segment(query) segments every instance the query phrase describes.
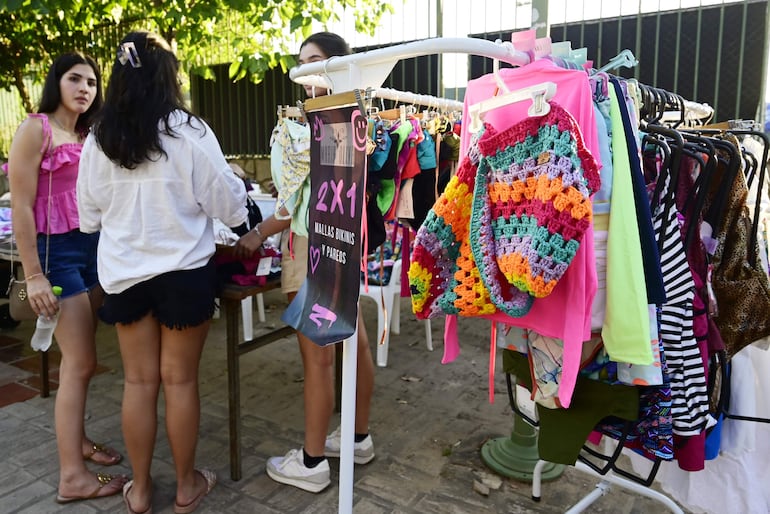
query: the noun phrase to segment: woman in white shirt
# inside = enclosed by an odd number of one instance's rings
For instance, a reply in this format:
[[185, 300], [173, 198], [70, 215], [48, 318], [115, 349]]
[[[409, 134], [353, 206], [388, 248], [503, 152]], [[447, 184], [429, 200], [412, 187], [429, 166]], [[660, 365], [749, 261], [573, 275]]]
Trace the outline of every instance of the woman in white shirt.
[[98, 274], [106, 296], [100, 319], [116, 326], [125, 375], [122, 414], [124, 438], [134, 477], [124, 487], [123, 494], [128, 512], [148, 512], [152, 506], [151, 464], [157, 429], [157, 398], [162, 383], [164, 393], [167, 432], [175, 466], [177, 485], [174, 512], [192, 512], [217, 481], [213, 471], [194, 469], [200, 413], [198, 382], [199, 362], [215, 305], [216, 274], [212, 258], [215, 252], [212, 217], [232, 227], [242, 224], [247, 218], [245, 189], [226, 161], [212, 129], [185, 108], [178, 78], [178, 62], [167, 42], [157, 34], [133, 31], [122, 40], [113, 67], [101, 116], [83, 148], [77, 188], [81, 231], [101, 232], [98, 249]]

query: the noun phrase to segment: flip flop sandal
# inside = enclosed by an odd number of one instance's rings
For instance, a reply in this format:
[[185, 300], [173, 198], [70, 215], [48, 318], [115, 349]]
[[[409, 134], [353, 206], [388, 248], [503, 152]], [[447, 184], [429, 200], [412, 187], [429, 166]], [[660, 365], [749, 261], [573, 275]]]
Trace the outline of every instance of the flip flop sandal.
[[84, 496], [79, 496], [67, 497], [60, 495], [56, 495], [56, 502], [60, 504], [64, 504], [76, 502], [98, 498], [112, 496], [121, 492], [121, 488], [116, 489], [112, 492], [105, 494], [100, 494], [103, 490], [103, 488], [114, 481], [127, 478], [123, 475], [114, 475], [102, 473], [96, 473], [96, 477], [99, 482], [98, 486], [91, 494]]
[[133, 485], [133, 480], [129, 480], [123, 487], [123, 493], [122, 491], [123, 500], [129, 514], [152, 514], [153, 511], [151, 502], [146, 510], [142, 512], [135, 511], [131, 506], [128, 498], [128, 494], [131, 489]]
[[193, 512], [197, 508], [204, 497], [212, 490], [216, 483], [217, 479], [216, 475], [213, 471], [206, 469], [194, 470], [201, 475], [206, 480], [206, 489], [200, 493], [189, 503], [185, 505], [180, 505], [175, 500], [174, 507], [174, 514], [188, 514]]
[[[121, 462], [123, 458], [123, 456], [113, 449], [103, 444], [92, 442], [92, 446], [89, 454], [83, 456], [84, 460], [89, 460], [97, 464], [107, 466], [115, 465]], [[104, 460], [95, 459], [94, 456], [100, 453], [106, 455], [108, 458]]]

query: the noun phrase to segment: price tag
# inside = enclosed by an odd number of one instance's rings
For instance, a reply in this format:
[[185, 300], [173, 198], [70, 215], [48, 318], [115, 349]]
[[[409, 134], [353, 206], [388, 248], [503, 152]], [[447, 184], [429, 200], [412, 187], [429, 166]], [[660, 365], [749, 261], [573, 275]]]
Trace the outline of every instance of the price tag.
[[269, 274], [271, 269], [272, 263], [272, 257], [262, 257], [259, 262], [256, 272], [256, 276], [265, 276]]

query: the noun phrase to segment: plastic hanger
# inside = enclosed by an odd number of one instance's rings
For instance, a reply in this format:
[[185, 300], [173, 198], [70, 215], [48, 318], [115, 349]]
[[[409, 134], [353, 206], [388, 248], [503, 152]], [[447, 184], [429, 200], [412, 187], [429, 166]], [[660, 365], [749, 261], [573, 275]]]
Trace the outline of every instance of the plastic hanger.
[[606, 64], [593, 73], [604, 72], [621, 67], [631, 68], [637, 65], [638, 61], [630, 50], [624, 48], [618, 55], [614, 57]]
[[[496, 57], [493, 61], [493, 75], [498, 88], [498, 91], [502, 91], [503, 93], [507, 93], [511, 92], [500, 75], [500, 61]], [[510, 42], [504, 42], [498, 38], [495, 43], [505, 46], [507, 48], [513, 48], [513, 44]]]
[[533, 60], [537, 60], [545, 57], [551, 55], [552, 47], [552, 42], [550, 37], [546, 36], [535, 40], [535, 44], [533, 50]]
[[661, 153], [662, 159], [660, 165], [657, 169], [657, 176], [654, 177], [649, 175], [645, 177], [648, 182], [655, 182], [656, 186], [650, 200], [651, 209], [654, 209], [656, 205], [662, 204], [664, 200], [661, 196], [662, 191], [669, 174], [671, 159], [671, 150], [665, 138], [655, 135], [649, 133], [645, 133], [642, 139], [643, 147], [643, 152], [646, 156], [651, 150], [656, 156]]
[[744, 164], [744, 173], [746, 177], [748, 187], [750, 188], [756, 173], [758, 169], [758, 160], [754, 154], [743, 147], [741, 147], [741, 154], [743, 158]]
[[728, 131], [735, 135], [749, 135], [757, 137], [761, 142], [763, 146], [763, 155], [759, 165], [759, 172], [757, 190], [757, 198], [753, 215], [752, 228], [748, 247], [750, 251], [750, 261], [752, 266], [756, 260], [757, 256], [753, 250], [755, 247], [757, 239], [757, 231], [759, 224], [759, 219], [761, 208], [761, 203], [760, 198], [763, 193], [766, 174], [767, 169], [768, 155], [770, 151], [770, 136], [762, 131], [749, 129], [744, 130], [740, 129], [737, 129]]
[[[674, 194], [678, 181], [678, 177], [684, 141], [680, 132], [663, 126], [655, 125], [650, 125], [645, 129], [650, 133], [659, 135], [665, 138], [671, 151], [671, 156], [669, 169], [670, 185], [667, 196], [663, 200], [663, 219], [667, 220], [671, 209], [674, 203]], [[662, 252], [663, 238], [658, 241], [659, 252]]]
[[532, 100], [532, 103], [528, 110], [528, 116], [545, 116], [550, 110], [550, 104], [547, 102], [556, 94], [556, 84], [552, 82], [544, 82], [536, 85], [508, 92], [501, 95], [495, 96], [472, 105], [468, 109], [470, 120], [468, 130], [472, 133], [478, 132], [482, 126], [483, 115], [491, 110], [525, 100]]
[[574, 49], [570, 51], [568, 59], [579, 67], [583, 67], [588, 61], [587, 57], [588, 53], [588, 49], [585, 47], [581, 47], [583, 48]]
[[570, 41], [565, 41], [561, 42], [551, 42], [551, 55], [555, 57], [568, 58], [572, 50]]

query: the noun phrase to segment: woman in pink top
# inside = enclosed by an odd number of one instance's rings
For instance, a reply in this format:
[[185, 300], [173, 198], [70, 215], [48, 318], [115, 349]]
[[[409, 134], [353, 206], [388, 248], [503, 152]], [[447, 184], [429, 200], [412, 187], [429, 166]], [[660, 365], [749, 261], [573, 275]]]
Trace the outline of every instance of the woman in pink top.
[[[62, 503], [113, 495], [122, 491], [126, 476], [90, 472], [86, 465], [87, 460], [106, 466], [117, 464], [123, 457], [113, 449], [94, 442], [85, 435], [84, 420], [87, 389], [96, 366], [95, 332], [97, 307], [101, 304], [103, 294], [98, 284], [96, 265], [97, 234], [80, 233], [76, 200], [76, 181], [82, 144], [94, 116], [103, 104], [100, 72], [94, 60], [79, 53], [67, 53], [55, 60], [47, 75], [38, 111], [22, 122], [14, 137], [9, 155], [8, 167], [14, 236], [24, 272], [31, 306], [38, 315], [50, 317], [58, 315], [55, 337], [62, 353], [55, 407], [55, 427], [60, 467], [57, 502]], [[52, 292], [52, 285], [61, 286], [62, 293], [59, 299]]]

